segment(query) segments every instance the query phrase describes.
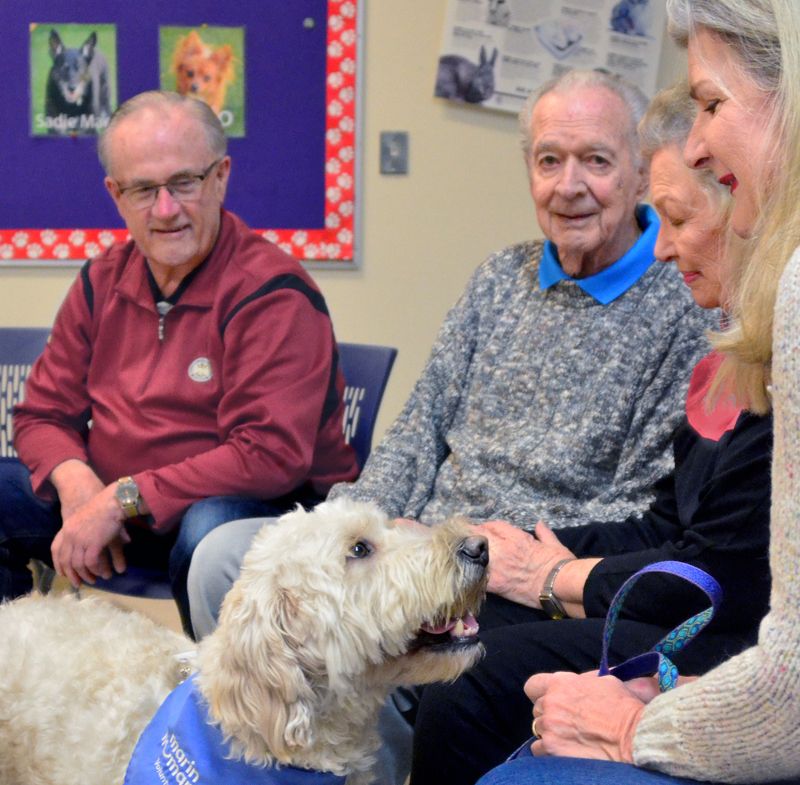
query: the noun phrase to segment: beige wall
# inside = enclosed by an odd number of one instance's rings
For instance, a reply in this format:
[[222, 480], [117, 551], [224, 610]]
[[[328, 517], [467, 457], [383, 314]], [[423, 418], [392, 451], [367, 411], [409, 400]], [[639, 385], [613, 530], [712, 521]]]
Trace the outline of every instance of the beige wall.
[[[454, 104], [432, 97], [436, 62], [447, 0], [364, 0], [364, 51], [361, 269], [354, 271], [312, 271], [327, 299], [340, 340], [380, 343], [399, 347], [399, 356], [383, 405], [376, 436], [382, 433], [399, 411], [422, 366], [442, 318], [458, 296], [473, 269], [494, 249], [538, 234], [517, 140], [516, 119], [504, 114]], [[0, 268], [0, 326], [49, 325], [77, 270], [64, 271]], [[404, 130], [410, 133], [410, 173], [406, 176], [381, 176], [378, 170], [379, 133], [383, 130]], [[668, 83], [683, 70], [683, 56], [666, 41], [660, 69], [660, 86]]]

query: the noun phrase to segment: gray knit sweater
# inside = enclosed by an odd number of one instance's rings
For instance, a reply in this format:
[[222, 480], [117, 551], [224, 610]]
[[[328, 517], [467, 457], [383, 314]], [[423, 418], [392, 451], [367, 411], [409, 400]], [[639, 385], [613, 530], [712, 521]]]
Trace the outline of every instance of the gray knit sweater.
[[694, 363], [709, 350], [703, 331], [714, 324], [717, 315], [699, 310], [673, 266], [656, 263], [625, 294], [604, 306], [569, 280], [542, 291], [537, 274], [544, 244], [539, 241], [512, 246], [490, 257], [474, 274], [462, 298], [446, 317], [426, 366], [401, 414], [373, 453], [356, 484], [334, 486], [330, 498], [343, 495], [378, 503], [390, 516], [406, 516], [433, 523], [457, 512], [479, 522], [500, 517], [529, 530], [541, 517], [557, 528], [593, 521], [618, 521], [647, 508], [654, 482], [672, 469], [671, 435], [683, 416], [685, 392]]
[[730, 783], [753, 783], [800, 777], [800, 248], [793, 256], [784, 272], [776, 305], [773, 350], [774, 446], [773, 450], [770, 561], [772, 577], [771, 610], [761, 624], [758, 644], [697, 680], [655, 699], [645, 710], [634, 739], [634, 757], [637, 765], [650, 766], [681, 776]]

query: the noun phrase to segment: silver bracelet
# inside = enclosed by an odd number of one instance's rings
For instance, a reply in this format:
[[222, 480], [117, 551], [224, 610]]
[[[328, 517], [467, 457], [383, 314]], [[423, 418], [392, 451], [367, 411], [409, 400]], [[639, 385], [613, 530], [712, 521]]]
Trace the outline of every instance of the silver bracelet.
[[542, 608], [552, 619], [557, 620], [563, 619], [568, 615], [563, 605], [553, 592], [553, 588], [556, 577], [564, 566], [568, 563], [575, 560], [574, 556], [561, 560], [554, 566], [546, 578], [543, 588], [539, 596], [539, 600]]

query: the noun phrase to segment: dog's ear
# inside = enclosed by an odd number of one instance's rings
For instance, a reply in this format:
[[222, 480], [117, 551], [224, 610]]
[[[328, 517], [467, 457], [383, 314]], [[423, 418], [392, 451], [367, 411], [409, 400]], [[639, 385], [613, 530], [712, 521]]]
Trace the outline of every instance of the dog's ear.
[[81, 54], [85, 57], [87, 61], [91, 61], [97, 42], [97, 36], [95, 31], [93, 31], [81, 47]]
[[224, 70], [232, 62], [233, 56], [233, 51], [231, 46], [226, 44], [217, 48], [213, 53], [212, 58], [217, 64], [220, 70]]
[[188, 56], [202, 54], [205, 47], [204, 43], [196, 30], [191, 30], [183, 40], [182, 49], [183, 47], [183, 53]]
[[59, 35], [55, 29], [52, 29], [49, 36], [49, 42], [50, 56], [54, 59], [63, 52], [64, 47]]
[[220, 722], [223, 731], [243, 742], [245, 754], [270, 755], [280, 762], [289, 762], [298, 751], [309, 747], [314, 741], [313, 718], [316, 714], [316, 697], [298, 657], [304, 642], [300, 630], [304, 629], [306, 614], [296, 596], [286, 589], [266, 591], [254, 581], [239, 580], [230, 591], [224, 602], [217, 631], [203, 643], [200, 680], [214, 719]]

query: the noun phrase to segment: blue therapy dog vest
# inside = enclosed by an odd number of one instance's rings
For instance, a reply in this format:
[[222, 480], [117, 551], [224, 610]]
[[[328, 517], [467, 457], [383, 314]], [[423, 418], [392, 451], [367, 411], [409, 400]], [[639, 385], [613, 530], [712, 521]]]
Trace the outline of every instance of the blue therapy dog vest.
[[123, 785], [344, 785], [345, 778], [332, 774], [287, 766], [275, 767], [261, 767], [225, 757], [228, 751], [220, 729], [208, 721], [206, 709], [192, 676], [170, 693], [139, 738], [127, 769]]

